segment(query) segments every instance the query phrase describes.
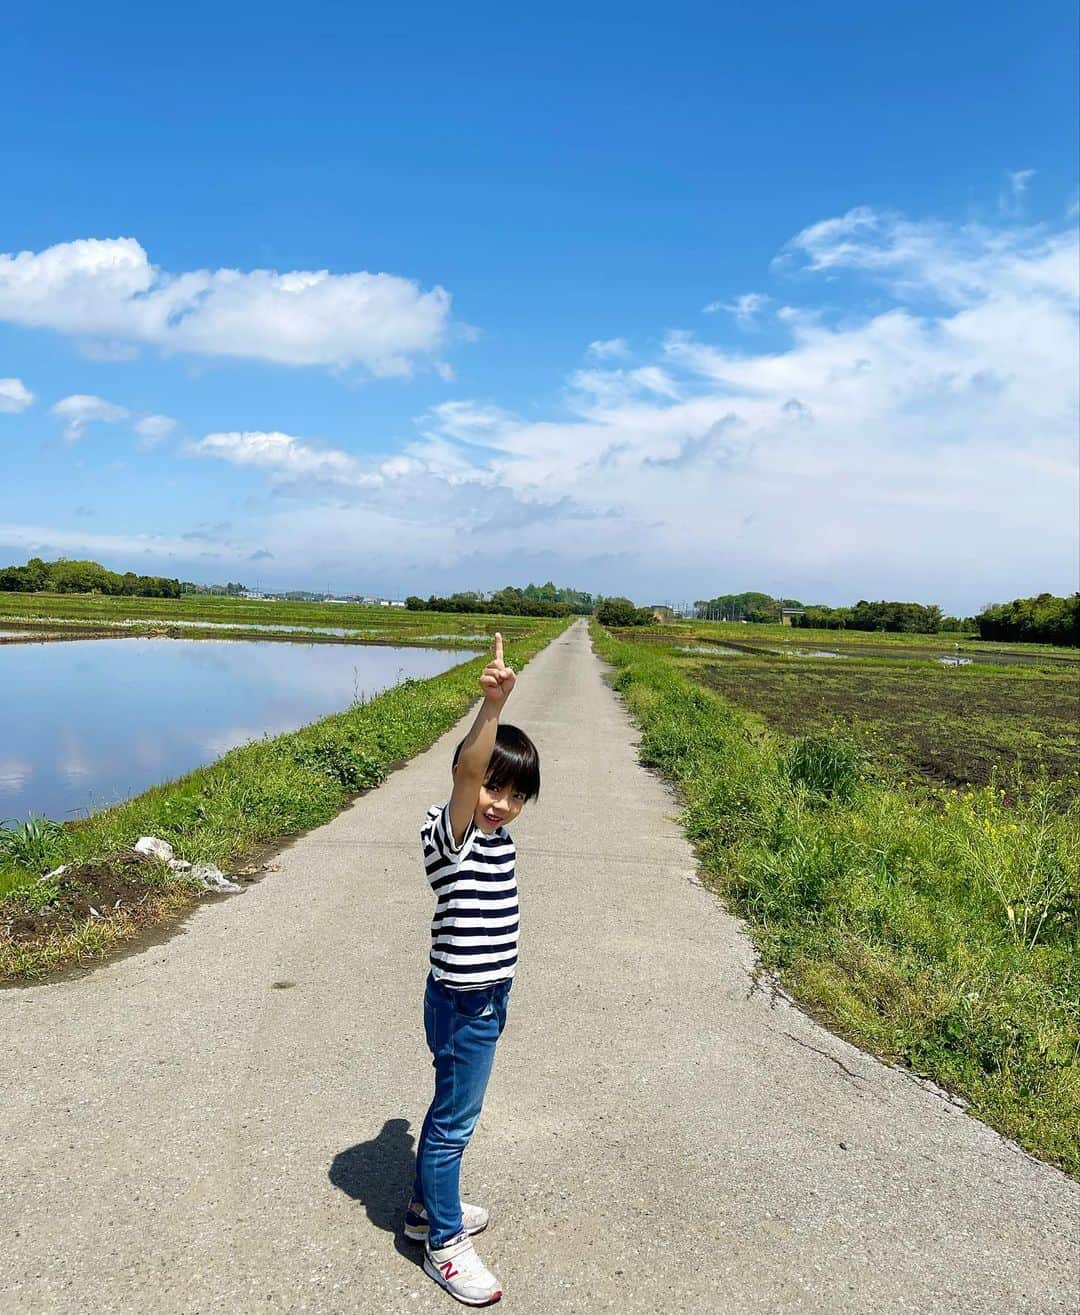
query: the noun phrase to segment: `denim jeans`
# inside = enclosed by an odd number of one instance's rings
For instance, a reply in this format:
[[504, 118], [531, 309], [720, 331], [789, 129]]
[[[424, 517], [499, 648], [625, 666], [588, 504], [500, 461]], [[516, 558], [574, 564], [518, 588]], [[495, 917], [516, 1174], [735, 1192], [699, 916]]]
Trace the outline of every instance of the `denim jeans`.
[[411, 1197], [426, 1207], [429, 1226], [428, 1244], [432, 1249], [443, 1246], [463, 1229], [459, 1185], [461, 1158], [480, 1114], [497, 1041], [505, 1025], [510, 980], [473, 990], [454, 990], [439, 983], [429, 973], [424, 998], [425, 1032], [435, 1071], [435, 1094], [422, 1128], [416, 1151], [416, 1176]]

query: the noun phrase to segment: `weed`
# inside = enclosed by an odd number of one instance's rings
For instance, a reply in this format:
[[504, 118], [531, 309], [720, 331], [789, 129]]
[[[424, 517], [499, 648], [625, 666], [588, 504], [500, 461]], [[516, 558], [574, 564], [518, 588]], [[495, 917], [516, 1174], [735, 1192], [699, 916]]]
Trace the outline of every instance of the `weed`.
[[61, 860], [67, 843], [65, 829], [58, 823], [49, 819], [33, 817], [16, 826], [0, 825], [0, 867], [20, 868], [39, 873], [58, 864]]
[[796, 738], [784, 754], [781, 763], [781, 771], [792, 784], [804, 786], [809, 792], [840, 803], [849, 803], [854, 799], [859, 786], [862, 755], [857, 745], [849, 739], [837, 734], [814, 735]]

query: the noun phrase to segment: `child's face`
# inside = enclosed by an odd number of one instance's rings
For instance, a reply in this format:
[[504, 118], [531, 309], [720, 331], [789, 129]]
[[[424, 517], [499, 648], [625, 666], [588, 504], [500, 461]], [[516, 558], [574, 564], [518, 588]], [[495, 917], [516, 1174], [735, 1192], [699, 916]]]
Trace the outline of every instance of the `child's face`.
[[509, 824], [517, 817], [525, 803], [525, 794], [519, 790], [511, 783], [491, 789], [486, 781], [481, 788], [474, 817], [477, 827], [485, 834], [490, 834], [500, 826]]
[[[517, 817], [525, 803], [525, 794], [511, 783], [497, 788], [490, 788], [486, 780], [481, 787], [474, 816], [475, 825], [484, 834], [491, 834], [500, 826], [509, 824]], [[452, 772], [456, 775], [457, 768], [455, 764]]]

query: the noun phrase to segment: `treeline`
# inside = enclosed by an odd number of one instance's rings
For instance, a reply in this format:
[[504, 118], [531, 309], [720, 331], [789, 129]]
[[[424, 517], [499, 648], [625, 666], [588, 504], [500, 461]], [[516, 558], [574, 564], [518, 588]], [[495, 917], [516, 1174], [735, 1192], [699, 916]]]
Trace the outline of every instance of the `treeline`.
[[694, 603], [696, 619], [733, 621], [755, 623], [779, 623], [781, 608], [800, 608], [804, 605], [796, 599], [781, 599], [756, 591], [748, 591], [738, 594], [720, 595], [708, 600], [698, 600]]
[[593, 595], [575, 590], [557, 588], [551, 581], [543, 585], [528, 584], [525, 588], [507, 587], [495, 592], [488, 597], [474, 591], [461, 591], [446, 597], [431, 595], [426, 600], [414, 594], [406, 598], [406, 607], [411, 610], [472, 614], [494, 614], [559, 617], [575, 614], [590, 614], [594, 609]]
[[796, 625], [807, 627], [936, 634], [943, 631], [976, 634], [982, 639], [1016, 642], [1033, 642], [1074, 646], [1080, 645], [1080, 593], [1067, 598], [1044, 593], [1035, 597], [988, 605], [975, 617], [943, 616], [938, 606], [910, 603], [861, 601], [849, 608], [807, 607], [803, 615], [794, 619]]
[[1080, 592], [1067, 597], [1058, 597], [1046, 592], [1034, 597], [1014, 600], [1008, 603], [988, 605], [977, 618], [980, 637], [986, 639], [1044, 643], [1061, 645], [1080, 646]]
[[793, 599], [777, 599], [760, 592], [748, 591], [694, 602], [696, 619], [778, 623], [782, 608], [802, 608], [802, 614], [791, 617], [794, 626], [816, 629], [850, 629], [855, 631], [934, 634], [943, 632], [978, 634], [981, 639], [1044, 643], [1080, 646], [1080, 593], [1064, 598], [1047, 593], [1006, 603], [988, 605], [975, 617], [943, 615], [940, 606], [908, 602], [861, 600], [851, 606], [804, 605]]
[[[244, 584], [237, 582], [232, 582], [222, 585], [213, 584], [209, 585], [188, 581], [180, 581], [181, 594], [185, 595], [189, 594], [207, 596], [241, 597], [247, 593], [247, 588]], [[314, 599], [321, 599], [323, 595], [310, 595]]]
[[0, 569], [0, 592], [100, 593], [104, 595], [179, 598], [181, 593], [180, 580], [156, 576], [139, 575], [132, 572], [116, 573], [93, 561], [60, 559], [49, 563], [35, 556], [22, 566], [13, 565]]
[[[803, 615], [793, 619], [795, 625], [812, 628], [933, 634], [945, 630], [962, 630], [965, 624], [955, 617], [943, 617], [940, 606], [914, 603], [884, 601], [872, 602], [861, 600], [851, 607], [832, 608], [822, 605], [807, 606]], [[968, 627], [973, 633], [975, 626], [972, 620]]]

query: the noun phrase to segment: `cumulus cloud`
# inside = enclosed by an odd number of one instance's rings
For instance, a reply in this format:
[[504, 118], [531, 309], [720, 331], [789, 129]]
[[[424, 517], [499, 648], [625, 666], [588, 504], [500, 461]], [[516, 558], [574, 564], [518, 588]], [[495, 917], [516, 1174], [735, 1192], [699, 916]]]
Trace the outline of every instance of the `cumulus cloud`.
[[220, 269], [171, 273], [151, 264], [147, 253], [134, 238], [76, 240], [35, 252], [0, 254], [0, 320], [25, 326], [49, 328], [98, 345], [98, 352], [113, 353], [132, 343], [154, 345], [166, 351], [244, 357], [291, 365], [362, 366], [375, 376], [407, 375], [419, 359], [435, 357], [448, 337], [451, 296], [439, 286], [424, 292], [415, 281], [389, 274]]
[[34, 402], [34, 394], [27, 389], [19, 378], [0, 378], [0, 412], [18, 413], [28, 408]]
[[77, 394], [69, 396], [56, 403], [51, 409], [53, 413], [65, 421], [64, 437], [69, 443], [81, 440], [88, 424], [96, 422], [112, 423], [127, 419], [131, 413], [125, 407], [109, 402], [97, 396]]
[[286, 480], [324, 480], [331, 483], [359, 487], [376, 485], [382, 481], [380, 475], [366, 471], [356, 458], [339, 449], [317, 447], [302, 439], [280, 432], [246, 431], [242, 432], [216, 432], [188, 445], [187, 451], [193, 456], [218, 458], [235, 465], [260, 468]]
[[623, 338], [615, 338], [607, 340], [595, 340], [588, 345], [588, 354], [596, 359], [602, 360], [626, 358], [630, 355], [629, 346], [627, 340]]

